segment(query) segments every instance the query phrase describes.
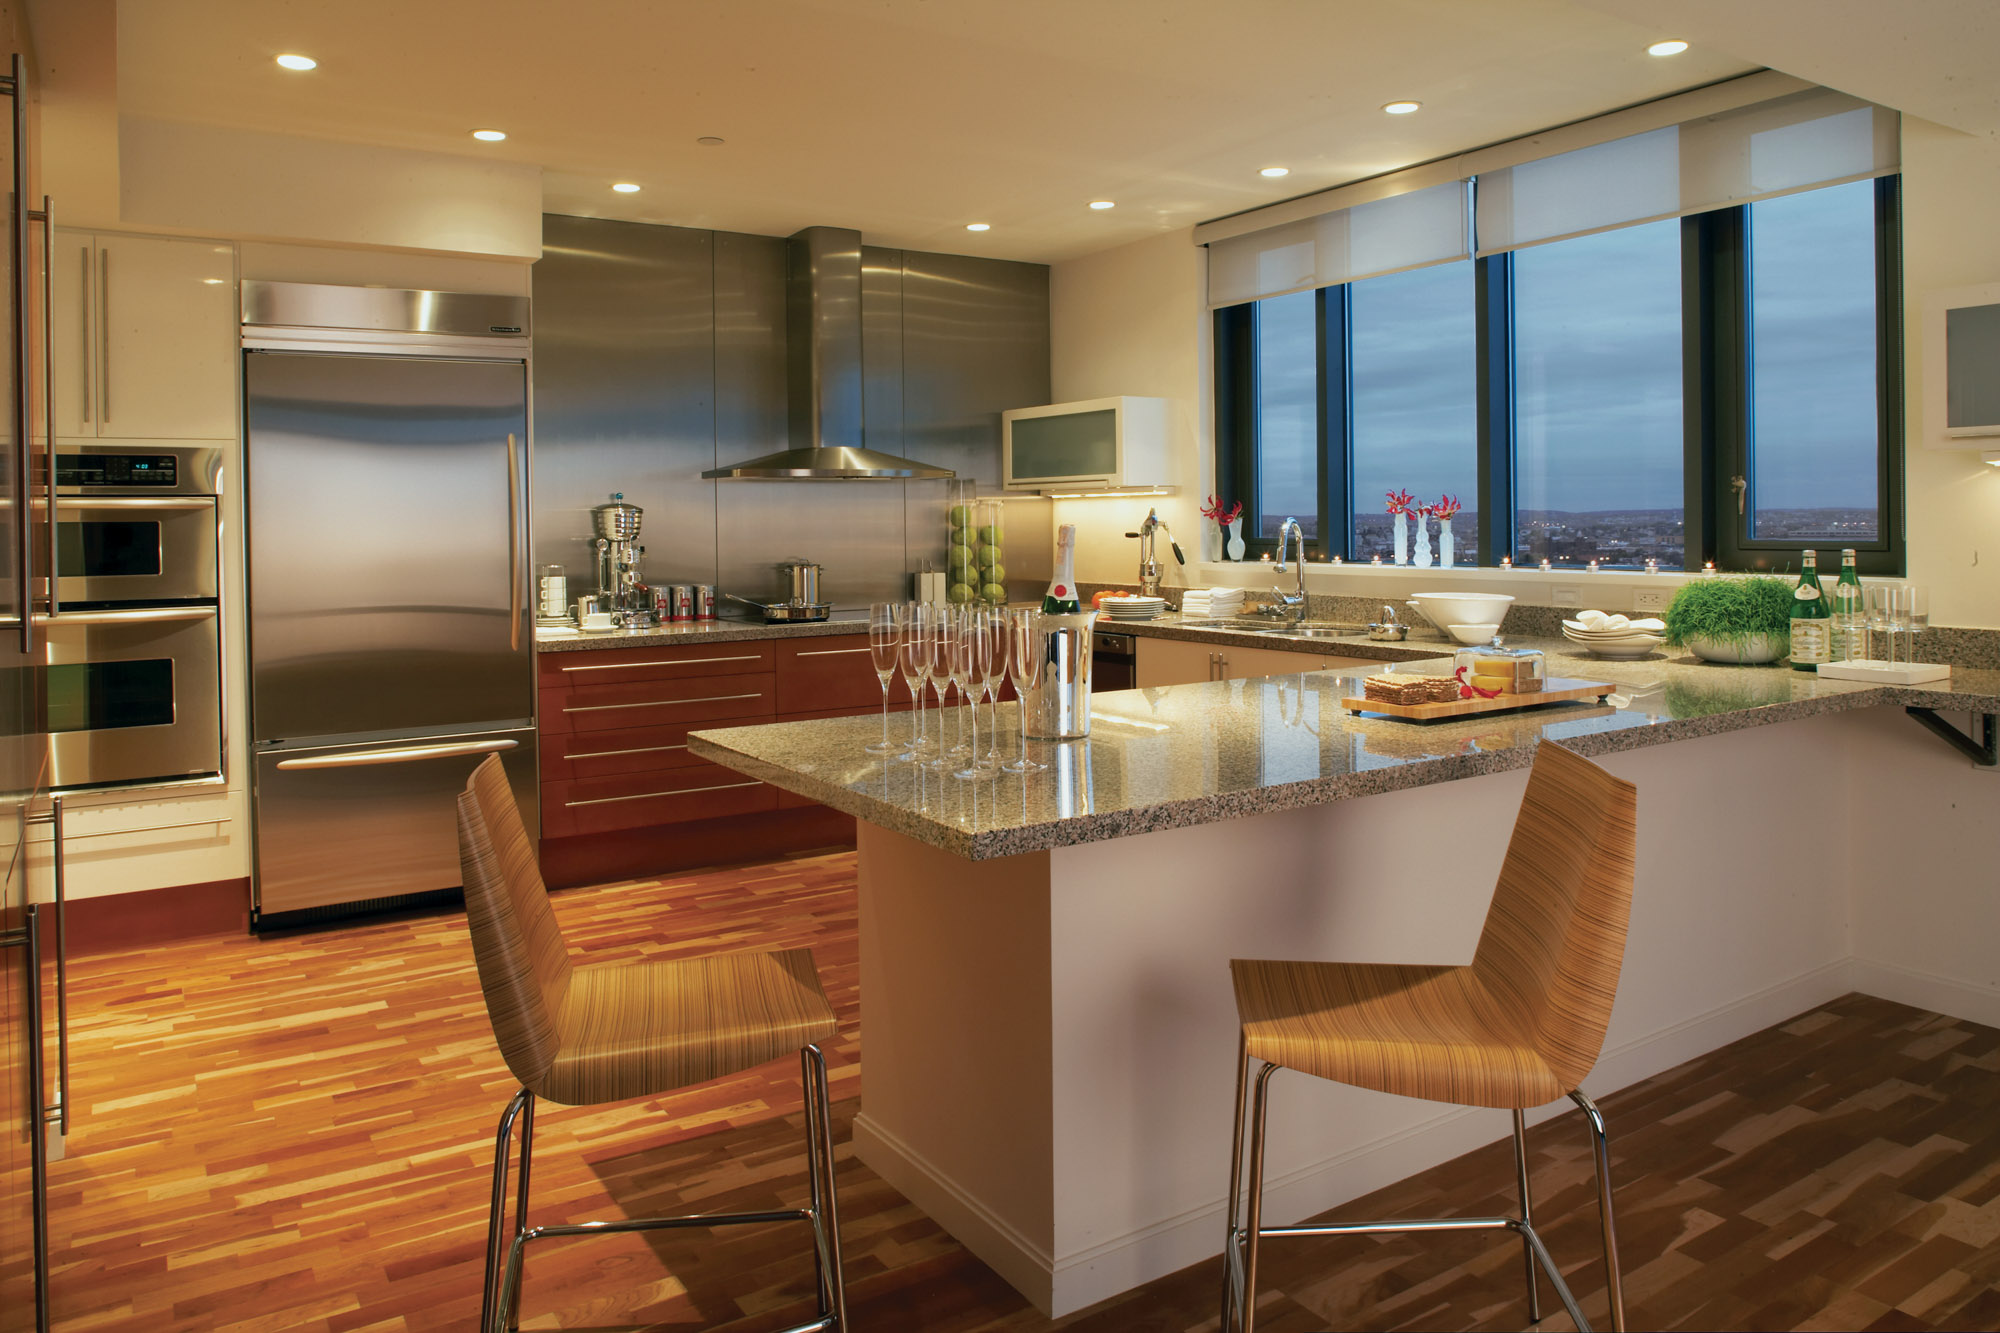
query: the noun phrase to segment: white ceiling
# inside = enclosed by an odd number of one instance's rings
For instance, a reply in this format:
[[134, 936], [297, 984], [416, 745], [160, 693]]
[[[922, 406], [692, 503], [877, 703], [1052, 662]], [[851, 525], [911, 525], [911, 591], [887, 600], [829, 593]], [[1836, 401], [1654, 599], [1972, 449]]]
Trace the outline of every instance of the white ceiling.
[[[542, 166], [548, 210], [781, 235], [813, 223], [857, 227], [870, 243], [1050, 262], [1616, 108], [1755, 68], [1736, 56], [1701, 47], [1666, 60], [1644, 54], [1647, 42], [1675, 34], [1640, 16], [1611, 14], [1564, 0], [703, 0], [119, 0], [117, 15], [118, 112], [454, 153], [489, 153]], [[294, 75], [272, 63], [280, 51], [315, 56], [319, 69]], [[1397, 97], [1422, 100], [1419, 114], [1390, 118], [1379, 106]], [[488, 126], [509, 132], [503, 145], [476, 145], [468, 132]], [[1293, 169], [1277, 182], [1256, 174], [1273, 163]], [[609, 192], [618, 179], [641, 183], [637, 196]], [[1111, 211], [1088, 211], [1091, 199], [1116, 200]]]

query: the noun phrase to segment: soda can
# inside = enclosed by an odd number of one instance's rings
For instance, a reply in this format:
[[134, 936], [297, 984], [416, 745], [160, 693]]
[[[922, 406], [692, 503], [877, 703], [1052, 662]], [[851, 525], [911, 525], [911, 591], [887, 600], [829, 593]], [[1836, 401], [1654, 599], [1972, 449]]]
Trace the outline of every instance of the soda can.
[[693, 592], [690, 585], [675, 584], [668, 587], [668, 620], [675, 622], [685, 622], [693, 619]]
[[701, 621], [711, 621], [716, 619], [716, 599], [715, 590], [712, 585], [693, 585], [693, 619]]

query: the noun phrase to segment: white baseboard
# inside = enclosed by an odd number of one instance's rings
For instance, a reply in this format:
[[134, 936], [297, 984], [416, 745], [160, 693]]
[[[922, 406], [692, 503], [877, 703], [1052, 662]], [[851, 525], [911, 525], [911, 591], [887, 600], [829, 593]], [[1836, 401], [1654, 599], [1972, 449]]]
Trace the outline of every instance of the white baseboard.
[[1887, 963], [1855, 958], [1848, 960], [1848, 989], [1965, 1021], [2000, 1028], [2000, 989], [1944, 978]]
[[[1215, 1202], [1057, 1258], [997, 1217], [902, 1141], [870, 1120], [864, 1108], [853, 1122], [856, 1155], [1054, 1319], [1221, 1253], [1224, 1224], [1220, 1155]], [[1284, 1224], [1327, 1210], [1496, 1140], [1508, 1132], [1500, 1113], [1456, 1108], [1434, 1111], [1400, 1130], [1362, 1143], [1265, 1183], [1265, 1216], [1271, 1224]], [[1853, 959], [1840, 959], [1640, 1038], [1608, 1047], [1587, 1085], [1599, 1098], [1854, 990]], [[1562, 1100], [1530, 1118], [1549, 1119], [1573, 1108]]]

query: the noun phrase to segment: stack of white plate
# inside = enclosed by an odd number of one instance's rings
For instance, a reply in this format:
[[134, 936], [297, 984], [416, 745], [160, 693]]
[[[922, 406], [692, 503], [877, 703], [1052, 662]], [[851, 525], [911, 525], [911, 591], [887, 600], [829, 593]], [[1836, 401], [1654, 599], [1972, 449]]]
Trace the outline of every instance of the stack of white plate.
[[1637, 658], [1649, 655], [1664, 644], [1664, 623], [1656, 618], [1630, 619], [1622, 615], [1611, 615], [1598, 611], [1581, 611], [1577, 618], [1563, 621], [1565, 637], [1600, 657], [1611, 658]]
[[1116, 621], [1149, 620], [1160, 616], [1166, 609], [1166, 599], [1156, 596], [1131, 596], [1106, 597], [1099, 606], [1109, 619]]

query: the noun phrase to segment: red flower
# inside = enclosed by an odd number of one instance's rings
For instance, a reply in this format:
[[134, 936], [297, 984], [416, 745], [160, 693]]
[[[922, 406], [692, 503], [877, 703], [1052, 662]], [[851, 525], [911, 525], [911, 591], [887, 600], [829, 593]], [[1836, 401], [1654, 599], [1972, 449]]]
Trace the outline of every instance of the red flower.
[[1386, 492], [1387, 512], [1392, 515], [1405, 514], [1416, 512], [1413, 508], [1414, 494], [1407, 490]]
[[1446, 494], [1429, 507], [1429, 512], [1434, 516], [1442, 520], [1449, 520], [1462, 510], [1462, 503], [1454, 496]]

